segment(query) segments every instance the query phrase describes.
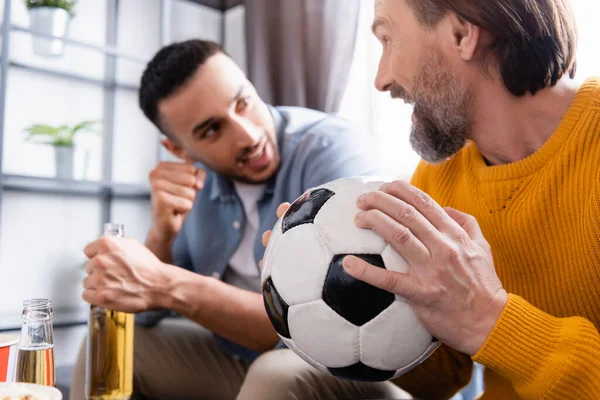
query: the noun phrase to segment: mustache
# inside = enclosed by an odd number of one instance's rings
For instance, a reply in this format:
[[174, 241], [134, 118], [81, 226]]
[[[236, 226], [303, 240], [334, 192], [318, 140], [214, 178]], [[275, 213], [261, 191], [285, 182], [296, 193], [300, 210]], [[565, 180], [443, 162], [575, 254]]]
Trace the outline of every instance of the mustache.
[[415, 101], [413, 97], [402, 86], [398, 84], [393, 84], [390, 89], [390, 94], [393, 99], [401, 99], [403, 100], [407, 103], [414, 103]]

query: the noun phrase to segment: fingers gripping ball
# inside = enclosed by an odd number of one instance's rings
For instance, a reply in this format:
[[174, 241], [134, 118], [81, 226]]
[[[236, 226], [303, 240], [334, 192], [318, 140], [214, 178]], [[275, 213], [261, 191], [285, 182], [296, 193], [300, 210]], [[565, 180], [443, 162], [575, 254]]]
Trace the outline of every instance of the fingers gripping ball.
[[372, 231], [356, 228], [353, 217], [359, 212], [355, 202], [359, 195], [376, 190], [384, 183], [367, 178], [345, 178], [313, 189], [296, 200], [278, 222], [274, 228], [265, 253], [261, 278], [265, 305], [270, 319], [283, 341], [297, 354], [315, 368], [339, 378], [361, 381], [384, 381], [402, 375], [426, 359], [440, 344], [421, 325], [410, 306], [401, 298], [355, 279], [345, 273], [341, 263], [345, 255], [355, 255], [378, 267], [400, 272], [407, 272], [407, 262]]

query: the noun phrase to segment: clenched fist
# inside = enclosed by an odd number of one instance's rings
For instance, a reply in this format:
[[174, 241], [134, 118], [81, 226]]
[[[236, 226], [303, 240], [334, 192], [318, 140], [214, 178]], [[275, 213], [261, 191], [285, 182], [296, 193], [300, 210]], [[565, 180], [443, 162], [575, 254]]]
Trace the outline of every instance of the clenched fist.
[[149, 175], [151, 187], [151, 196], [153, 223], [151, 230], [153, 237], [165, 243], [173, 240], [180, 230], [186, 217], [192, 208], [198, 191], [203, 188], [206, 175], [205, 171], [190, 164], [171, 162], [161, 162]]

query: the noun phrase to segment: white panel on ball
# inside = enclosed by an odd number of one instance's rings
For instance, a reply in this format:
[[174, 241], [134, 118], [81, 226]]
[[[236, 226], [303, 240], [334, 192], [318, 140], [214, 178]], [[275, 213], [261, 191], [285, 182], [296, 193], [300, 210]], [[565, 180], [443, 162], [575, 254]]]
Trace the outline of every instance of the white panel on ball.
[[264, 253], [263, 258], [261, 274], [261, 285], [271, 276], [272, 266], [272, 261], [274, 250], [278, 248], [278, 244], [281, 239], [282, 225], [282, 221], [283, 220], [279, 219], [276, 224], [272, 231], [272, 233], [267, 246]]
[[280, 241], [275, 248], [270, 264], [276, 266], [272, 271], [273, 284], [285, 302], [290, 306], [309, 302], [321, 299], [323, 285], [327, 274], [329, 264], [333, 256], [329, 251], [327, 247], [321, 240], [314, 224], [305, 224], [292, 228], [280, 237], [286, 239]]
[[[388, 270], [400, 273], [408, 273], [409, 267], [408, 263], [405, 258], [398, 254], [392, 246], [388, 244], [387, 246], [381, 255], [385, 265]], [[403, 297], [396, 295], [396, 299], [399, 301], [406, 301]]]
[[407, 273], [409, 268], [408, 263], [405, 258], [398, 254], [392, 246], [388, 244], [385, 249], [381, 254], [382, 258], [387, 269], [391, 271], [402, 273]]
[[427, 350], [432, 341], [432, 337], [421, 324], [408, 303], [396, 301], [374, 319], [360, 328], [361, 361], [371, 367], [386, 370], [397, 370], [409, 365]]
[[347, 190], [351, 185], [354, 190], [361, 190], [366, 193], [366, 192], [378, 190], [380, 186], [388, 182], [388, 180], [384, 178], [373, 176], [356, 176], [354, 177], [340, 178], [320, 186], [328, 189], [336, 193], [338, 192], [351, 193], [352, 190]]
[[288, 311], [288, 321], [291, 338], [300, 349], [309, 357], [317, 362], [330, 368], [340, 368], [355, 364], [360, 360], [359, 347], [359, 328], [343, 318], [334, 311], [322, 300], [290, 307]]
[[377, 190], [385, 182], [373, 180], [369, 178], [356, 177], [339, 180], [320, 186], [332, 191], [336, 194], [326, 202], [315, 218], [315, 225], [327, 245], [334, 254], [381, 254], [387, 244], [376, 234], [370, 230], [360, 229], [355, 225], [354, 218], [360, 211], [356, 205], [356, 200], [360, 195]]

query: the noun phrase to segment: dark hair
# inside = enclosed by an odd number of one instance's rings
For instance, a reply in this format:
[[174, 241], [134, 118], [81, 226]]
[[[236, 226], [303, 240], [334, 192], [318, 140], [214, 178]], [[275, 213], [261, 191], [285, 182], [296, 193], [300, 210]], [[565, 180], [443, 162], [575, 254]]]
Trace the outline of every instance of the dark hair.
[[493, 55], [499, 64], [499, 71], [508, 90], [516, 96], [523, 96], [528, 92], [532, 94], [549, 86], [554, 86], [560, 78], [567, 74], [574, 78], [576, 70], [577, 29], [569, 0], [407, 0], [420, 22], [429, 27], [435, 26], [449, 11], [490, 33], [496, 39], [487, 54]]
[[195, 40], [190, 40], [176, 43], [161, 48], [148, 64], [142, 76], [139, 94], [139, 104], [146, 117], [151, 121], [164, 133], [160, 123], [160, 117], [158, 111], [158, 103], [174, 93], [183, 86], [210, 57], [219, 53], [226, 54], [221, 45], [211, 41]]

